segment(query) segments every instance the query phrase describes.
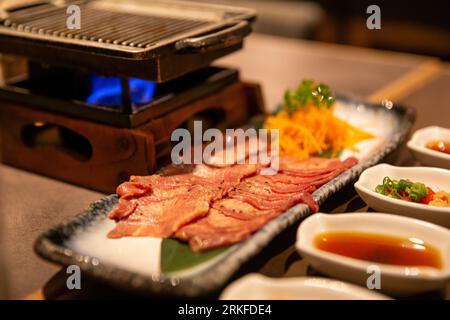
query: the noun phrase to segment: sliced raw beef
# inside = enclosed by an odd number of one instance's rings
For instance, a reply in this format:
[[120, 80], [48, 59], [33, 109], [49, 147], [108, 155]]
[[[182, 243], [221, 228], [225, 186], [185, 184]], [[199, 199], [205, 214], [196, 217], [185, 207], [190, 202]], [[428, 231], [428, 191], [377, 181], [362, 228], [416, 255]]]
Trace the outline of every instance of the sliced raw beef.
[[220, 186], [222, 190], [222, 197], [226, 194], [237, 185], [241, 182], [242, 179], [256, 174], [257, 170], [257, 166], [249, 164], [243, 164], [241, 165], [234, 165], [229, 167], [221, 168], [214, 168], [204, 165], [198, 165], [195, 171], [195, 175], [201, 177], [206, 181], [203, 183], [211, 183], [216, 184]]
[[236, 165], [220, 168], [215, 168], [205, 165], [190, 166], [187, 170], [186, 166], [182, 166], [178, 172], [175, 166], [169, 166], [169, 169], [163, 170], [160, 174], [149, 176], [131, 176], [130, 181], [162, 187], [170, 187], [184, 185], [192, 185], [203, 184], [219, 187], [223, 190], [223, 195], [236, 185], [244, 178], [255, 174], [257, 170], [257, 166], [244, 164], [245, 165]]
[[269, 214], [258, 216], [248, 220], [239, 219], [222, 214], [219, 210], [212, 208], [206, 217], [195, 222], [185, 226], [178, 231], [175, 236], [180, 239], [189, 243], [192, 250], [196, 252], [225, 246], [237, 243], [247, 238], [247, 237], [261, 228], [269, 221], [275, 217], [276, 213], [273, 216]]
[[317, 158], [309, 161], [294, 161], [290, 158], [287, 166], [285, 162], [284, 170], [289, 169], [285, 172], [269, 176], [258, 175], [246, 178], [227, 194], [225, 198], [213, 202], [212, 207], [207, 216], [181, 228], [175, 236], [182, 240], [187, 241], [194, 251], [202, 251], [236, 243], [243, 240], [258, 230], [266, 223], [282, 214], [290, 208], [300, 203], [306, 204], [312, 212], [318, 211], [318, 205], [311, 195], [314, 190], [335, 177], [354, 164], [356, 160], [350, 159], [343, 161]]
[[135, 210], [137, 205], [135, 201], [128, 201], [130, 200], [120, 198], [118, 204], [114, 210], [110, 212], [109, 217], [111, 219], [117, 220], [123, 219], [129, 216]]
[[184, 225], [204, 216], [208, 213], [212, 196], [209, 190], [200, 186], [195, 186], [193, 190], [172, 197], [168, 197], [164, 199], [157, 199], [151, 196], [145, 196], [134, 200], [136, 205], [134, 211], [125, 219], [119, 221], [114, 229], [108, 233], [108, 238], [118, 238], [126, 236], [138, 236], [167, 237], [171, 235]]
[[238, 165], [215, 167], [200, 165], [167, 166], [157, 174], [150, 176], [134, 176], [118, 187], [117, 192], [120, 197], [118, 205], [110, 214], [110, 218], [118, 221], [116, 227], [107, 236], [111, 238], [130, 236], [175, 237], [188, 242], [194, 251], [201, 251], [237, 243], [263, 227], [266, 223], [282, 214], [295, 205], [302, 203], [307, 205], [313, 213], [318, 210], [318, 205], [311, 195], [315, 190], [355, 164], [357, 160], [353, 158], [342, 161], [334, 159], [315, 158], [299, 161], [292, 158], [281, 158], [280, 163], [280, 170], [277, 174], [264, 176], [258, 174], [259, 165]]
[[152, 191], [151, 186], [151, 185], [135, 182], [126, 182], [119, 185], [119, 186], [116, 191], [116, 192], [120, 197], [125, 199], [130, 198], [132, 198], [146, 194]]
[[254, 207], [250, 204], [244, 201], [239, 200], [232, 198], [225, 198], [221, 200], [216, 201], [212, 204], [212, 208], [217, 210], [224, 215], [242, 220], [250, 220], [258, 216], [269, 215], [274, 214], [274, 209], [265, 210], [261, 210]]
[[241, 183], [238, 187], [242, 190], [246, 190], [251, 188], [254, 190], [260, 189], [264, 191], [269, 194], [278, 193], [288, 193], [301, 192], [307, 190], [307, 192], [312, 192], [316, 189], [310, 183], [306, 182], [302, 184], [294, 184], [283, 182], [276, 181], [276, 177], [281, 174], [265, 176], [258, 175], [245, 180], [246, 184], [245, 185]]
[[256, 195], [248, 193], [249, 194], [239, 193], [230, 193], [229, 197], [246, 202], [257, 208], [261, 210], [278, 209], [284, 211], [297, 204], [302, 203], [307, 204], [311, 211], [314, 212], [318, 212], [318, 205], [312, 197], [310, 193], [304, 192], [296, 193], [288, 195], [288, 194], [283, 198], [274, 200], [270, 200], [270, 198], [266, 198]]
[[280, 159], [280, 172], [288, 174], [294, 176], [309, 177], [327, 173], [347, 167], [352, 166], [357, 163], [357, 159], [352, 157], [347, 159], [343, 162], [337, 159], [316, 158], [314, 157], [305, 160], [299, 161], [289, 157], [284, 157]]
[[203, 165], [195, 166], [170, 166], [156, 175], [142, 177], [136, 176], [131, 177], [130, 182], [125, 182], [118, 187], [117, 192], [120, 197], [118, 206], [110, 213], [109, 217], [118, 221], [116, 226], [107, 236], [111, 238], [119, 238], [125, 236], [138, 236], [167, 237], [171, 235], [184, 225], [189, 223], [206, 215], [212, 201], [220, 199], [230, 190], [236, 186], [244, 177], [255, 174], [257, 169], [255, 165], [243, 165], [220, 168], [213, 168]]

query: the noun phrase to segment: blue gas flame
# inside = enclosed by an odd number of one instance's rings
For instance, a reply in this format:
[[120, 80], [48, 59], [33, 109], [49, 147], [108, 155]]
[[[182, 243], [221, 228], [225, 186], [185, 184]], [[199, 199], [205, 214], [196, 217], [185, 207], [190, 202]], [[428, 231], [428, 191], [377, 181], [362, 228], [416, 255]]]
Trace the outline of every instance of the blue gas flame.
[[[90, 104], [94, 104], [113, 107], [118, 107], [122, 105], [122, 90], [120, 77], [108, 77], [93, 75], [89, 77], [91, 92], [85, 101]], [[155, 82], [134, 78], [129, 78], [130, 93], [133, 106], [139, 106], [147, 104], [152, 101], [155, 93], [156, 86]]]

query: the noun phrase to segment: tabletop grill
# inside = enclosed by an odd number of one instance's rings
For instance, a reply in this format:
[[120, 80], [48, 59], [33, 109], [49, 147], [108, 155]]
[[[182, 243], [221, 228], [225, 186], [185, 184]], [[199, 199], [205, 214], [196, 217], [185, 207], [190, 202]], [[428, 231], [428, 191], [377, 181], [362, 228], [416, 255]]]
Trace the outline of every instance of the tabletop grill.
[[[6, 71], [0, 85], [0, 115], [2, 135], [2, 162], [104, 192], [113, 192], [116, 185], [134, 174], [149, 174], [168, 159], [171, 148], [170, 135], [174, 128], [191, 126], [193, 120], [202, 119], [207, 126], [225, 128], [240, 126], [252, 116], [263, 110], [259, 86], [241, 81], [237, 70], [210, 65], [214, 60], [241, 48], [245, 37], [250, 33], [255, 14], [252, 10], [232, 7], [172, 1], [126, 0], [41, 1], [37, 0], [14, 0], [0, 6], [0, 51], [3, 55], [3, 68], [12, 68], [16, 72]], [[71, 5], [78, 5], [81, 15], [81, 29], [68, 29], [66, 23], [68, 16], [66, 10]]]

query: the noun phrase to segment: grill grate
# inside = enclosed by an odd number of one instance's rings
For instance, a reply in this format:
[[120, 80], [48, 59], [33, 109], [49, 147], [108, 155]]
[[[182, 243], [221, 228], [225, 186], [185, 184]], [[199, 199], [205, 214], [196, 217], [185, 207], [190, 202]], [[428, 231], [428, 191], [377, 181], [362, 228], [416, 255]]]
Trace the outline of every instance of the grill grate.
[[[15, 0], [22, 7], [7, 8], [0, 2], [0, 52], [26, 56], [29, 60], [92, 71], [103, 75], [132, 77], [161, 82], [167, 81], [209, 65], [215, 60], [241, 48], [245, 37], [251, 32], [251, 23], [256, 15], [254, 10], [234, 7], [173, 0]], [[81, 29], [67, 29], [67, 7], [72, 4], [79, 5], [81, 13]]]
[[3, 21], [3, 26], [19, 31], [34, 34], [46, 35], [71, 39], [77, 39], [137, 48], [148, 48], [162, 40], [176, 35], [182, 32], [188, 32], [209, 25], [211, 21], [202, 19], [175, 17], [156, 15], [146, 12], [142, 14], [134, 13], [120, 12], [113, 7], [109, 11], [107, 6], [97, 6], [97, 2], [76, 1], [71, 3], [79, 5], [82, 13], [82, 26], [80, 30], [69, 30], [66, 26], [66, 6], [61, 7], [48, 3], [16, 11], [9, 14], [8, 18]]

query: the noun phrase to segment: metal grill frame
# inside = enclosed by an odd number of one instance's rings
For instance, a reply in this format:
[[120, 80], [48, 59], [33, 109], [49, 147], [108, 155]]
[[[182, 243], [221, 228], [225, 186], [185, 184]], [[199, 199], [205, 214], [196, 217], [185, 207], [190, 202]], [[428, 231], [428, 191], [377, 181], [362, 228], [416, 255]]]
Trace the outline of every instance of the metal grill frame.
[[[28, 31], [26, 24], [13, 26], [12, 22], [5, 26], [6, 19], [1, 20], [0, 31], [0, 52], [10, 53], [24, 56], [34, 60], [59, 65], [90, 70], [107, 75], [120, 75], [130, 77], [136, 77], [161, 82], [169, 80], [208, 65], [214, 60], [241, 48], [245, 37], [251, 32], [251, 22], [256, 18], [255, 10], [225, 6], [166, 0], [147, 1], [145, 5], [159, 7], [152, 15], [157, 15], [161, 8], [175, 16], [179, 16], [185, 10], [190, 10], [191, 15], [198, 11], [199, 17], [206, 12], [213, 14], [219, 18], [215, 20], [178, 33], [142, 47], [111, 43], [95, 40], [89, 40], [70, 38], [64, 36]], [[80, 0], [87, 5], [110, 3], [129, 3], [124, 0]], [[66, 5], [80, 1], [66, 1]], [[19, 10], [9, 14], [18, 14]], [[140, 4], [135, 4], [138, 9]]]

